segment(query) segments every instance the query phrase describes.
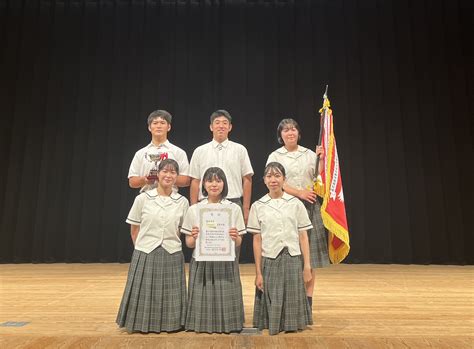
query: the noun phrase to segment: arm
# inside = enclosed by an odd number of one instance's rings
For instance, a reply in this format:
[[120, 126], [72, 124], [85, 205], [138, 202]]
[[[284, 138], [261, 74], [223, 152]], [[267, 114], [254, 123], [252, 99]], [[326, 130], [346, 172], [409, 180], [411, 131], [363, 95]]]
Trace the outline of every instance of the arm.
[[191, 178], [189, 176], [185, 175], [178, 175], [176, 182], [176, 186], [181, 187], [185, 187], [189, 186], [191, 182]]
[[191, 205], [192, 205], [198, 202], [199, 194], [199, 189], [200, 181], [201, 180], [194, 178], [191, 179], [190, 188], [190, 199]]
[[186, 235], [186, 239], [185, 237], [186, 242], [186, 246], [189, 248], [195, 248], [196, 240], [198, 238], [199, 232], [199, 228], [196, 226], [195, 225], [192, 229], [191, 235]]
[[140, 228], [140, 226], [138, 225], [130, 225], [131, 230], [130, 228], [131, 238], [133, 243], [135, 246], [136, 239], [138, 235]]
[[238, 234], [238, 232], [237, 228], [233, 227], [234, 228], [230, 228], [229, 233], [231, 237], [231, 238], [235, 243], [236, 246], [240, 246], [242, 241], [242, 237]]
[[154, 180], [148, 180], [146, 176], [134, 176], [129, 178], [129, 186], [132, 188], [141, 188], [146, 185], [149, 184], [151, 184], [150, 185], [154, 183]]
[[261, 234], [254, 234], [253, 237], [253, 247], [255, 263], [256, 273], [255, 284], [258, 289], [263, 292], [263, 277], [261, 271], [262, 251], [262, 247], [261, 249], [262, 243]]
[[251, 200], [252, 184], [252, 176], [251, 175], [247, 175], [242, 178], [243, 185], [243, 209], [244, 221], [246, 225], [248, 221], [248, 220], [250, 205]]
[[304, 262], [303, 275], [304, 282], [306, 283], [310, 281], [312, 277], [311, 271], [310, 258], [309, 243], [307, 233], [306, 231], [300, 231], [299, 234], [299, 240]]
[[308, 202], [313, 203], [316, 201], [316, 194], [314, 191], [306, 189], [298, 189], [293, 187], [289, 185], [285, 182], [283, 186], [284, 191], [291, 195], [292, 195]]

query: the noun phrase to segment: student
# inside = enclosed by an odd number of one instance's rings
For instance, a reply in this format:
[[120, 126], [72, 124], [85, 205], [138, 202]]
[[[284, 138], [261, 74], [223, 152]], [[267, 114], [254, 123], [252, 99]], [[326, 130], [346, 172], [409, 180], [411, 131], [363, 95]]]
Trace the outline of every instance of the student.
[[243, 145], [233, 142], [228, 139], [228, 135], [232, 129], [232, 116], [225, 110], [217, 110], [211, 114], [210, 121], [210, 129], [213, 135], [212, 141], [196, 148], [193, 153], [190, 164], [189, 176], [191, 177], [190, 196], [190, 201], [192, 205], [202, 198], [200, 194], [200, 188], [201, 180], [205, 171], [210, 167], [219, 167], [223, 170], [227, 177], [229, 190], [227, 199], [237, 204], [243, 208], [244, 221], [247, 221], [250, 206], [253, 171], [247, 151]]
[[[198, 261], [194, 260], [195, 252], [193, 252], [193, 257], [190, 262], [188, 298], [188, 307], [184, 329], [197, 332], [222, 333], [238, 332], [242, 330], [244, 321], [244, 313], [241, 282], [239, 272], [238, 261]], [[229, 205], [232, 211], [233, 226], [229, 231], [230, 237], [235, 243], [236, 247], [240, 245], [242, 240], [241, 235], [246, 233], [245, 227], [241, 210], [239, 206], [225, 199], [228, 192], [228, 186], [226, 177], [222, 169], [215, 167], [210, 167], [204, 172], [203, 179], [202, 193], [205, 198], [200, 202], [190, 207], [185, 217], [181, 231], [186, 234], [186, 243], [189, 248], [195, 248], [197, 239], [199, 235], [198, 218], [200, 207], [210, 204], [214, 206]]]
[[259, 329], [269, 329], [270, 336], [283, 331], [293, 331], [302, 330], [313, 323], [311, 310], [305, 293], [305, 283], [311, 280], [311, 271], [307, 230], [313, 228], [305, 208], [301, 201], [283, 191], [283, 186], [285, 179], [285, 170], [282, 165], [276, 162], [270, 162], [264, 170], [264, 182], [270, 192], [254, 203], [251, 208], [247, 230], [254, 234], [253, 243], [256, 271], [256, 293], [255, 297], [253, 325]]
[[[168, 134], [171, 129], [171, 122], [172, 118], [171, 114], [164, 110], [154, 110], [148, 117], [147, 122], [149, 131], [151, 135], [151, 142], [146, 146], [136, 152], [130, 166], [128, 176], [130, 188], [140, 188], [142, 192], [157, 187], [157, 180], [151, 177], [150, 171], [163, 159], [174, 159], [178, 163], [180, 170], [180, 174], [177, 178], [173, 191], [178, 192], [177, 187], [185, 187], [190, 185], [190, 177], [188, 176], [189, 164], [187, 156], [185, 151], [169, 142], [168, 138]], [[156, 158], [160, 159], [158, 160], [154, 163]]]
[[319, 174], [324, 164], [323, 160], [324, 158], [323, 149], [320, 145], [316, 149], [316, 153], [311, 150], [301, 146], [298, 143], [301, 137], [301, 131], [297, 122], [292, 119], [288, 118], [282, 120], [279, 124], [277, 130], [277, 140], [283, 146], [272, 152], [268, 158], [267, 163], [274, 162], [278, 162], [282, 164], [286, 171], [286, 179], [283, 186], [286, 193], [297, 197], [302, 201], [306, 208], [313, 227], [308, 233], [312, 273], [312, 279], [306, 286], [308, 300], [311, 307], [315, 280], [316, 268], [322, 268], [330, 265], [328, 250], [328, 234], [323, 224], [320, 205], [316, 193], [312, 190], [317, 156], [320, 155], [319, 170]]
[[171, 159], [166, 159], [160, 162], [158, 169], [158, 184], [157, 188], [144, 192], [137, 196], [126, 221], [131, 225], [131, 236], [135, 247], [129, 269], [128, 278], [116, 322], [120, 327], [124, 327], [129, 332], [169, 332], [183, 329], [186, 311], [186, 287], [184, 265], [184, 259], [179, 231], [181, 224], [189, 205], [187, 199], [177, 193], [173, 193], [173, 187], [179, 174], [179, 167], [176, 161]]

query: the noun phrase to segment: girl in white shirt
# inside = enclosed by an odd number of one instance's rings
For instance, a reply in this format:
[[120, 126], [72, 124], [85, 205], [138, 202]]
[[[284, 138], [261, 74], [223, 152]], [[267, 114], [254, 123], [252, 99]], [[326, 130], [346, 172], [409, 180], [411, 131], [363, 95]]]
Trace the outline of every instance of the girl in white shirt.
[[269, 193], [254, 203], [251, 208], [247, 230], [254, 234], [253, 243], [256, 271], [256, 293], [255, 297], [253, 325], [261, 330], [268, 328], [270, 335], [276, 334], [281, 331], [293, 331], [302, 330], [313, 323], [311, 310], [306, 295], [305, 284], [311, 280], [311, 270], [307, 232], [312, 226], [304, 206], [297, 198], [282, 191], [285, 178], [285, 169], [280, 163], [272, 162], [266, 165], [264, 173], [264, 181], [268, 189]]
[[170, 332], [179, 330], [183, 328], [186, 312], [186, 289], [184, 265], [184, 260], [181, 241], [179, 237], [181, 224], [189, 205], [187, 199], [177, 193], [173, 193], [173, 187], [179, 173], [179, 167], [176, 161], [171, 159], [165, 159], [158, 166], [158, 186], [137, 196], [126, 220], [131, 226], [131, 236], [135, 247], [129, 269], [128, 278], [116, 322], [120, 327], [124, 327], [129, 332]]
[[298, 144], [301, 137], [301, 131], [297, 122], [293, 119], [288, 118], [282, 120], [279, 124], [277, 130], [277, 138], [282, 147], [277, 149], [270, 154], [268, 158], [267, 163], [275, 161], [281, 163], [286, 171], [286, 179], [284, 185], [284, 191], [287, 193], [297, 197], [303, 202], [306, 208], [313, 227], [308, 233], [309, 244], [310, 248], [310, 260], [312, 271], [312, 279], [306, 286], [307, 296], [311, 307], [314, 285], [316, 268], [321, 268], [330, 265], [328, 250], [328, 234], [323, 224], [321, 213], [321, 207], [315, 192], [313, 190], [313, 180], [316, 176], [316, 165], [317, 155], [320, 156], [318, 167], [318, 174], [320, 173], [323, 166], [324, 153], [322, 147], [317, 147], [315, 152]]
[[[185, 329], [196, 332], [223, 333], [238, 332], [242, 330], [244, 321], [244, 311], [238, 261], [196, 261], [194, 252], [190, 263], [188, 308], [186, 316]], [[199, 215], [200, 209], [204, 204], [219, 208], [229, 207], [231, 211], [233, 225], [228, 232], [231, 238], [235, 243], [235, 247], [240, 246], [242, 239], [241, 235], [246, 233], [242, 212], [238, 205], [225, 199], [228, 192], [227, 180], [223, 170], [217, 167], [210, 167], [205, 171], [202, 181], [202, 193], [205, 198], [198, 203], [190, 207], [184, 219], [182, 231], [186, 236], [186, 243], [189, 248], [196, 248], [196, 240], [199, 235]]]

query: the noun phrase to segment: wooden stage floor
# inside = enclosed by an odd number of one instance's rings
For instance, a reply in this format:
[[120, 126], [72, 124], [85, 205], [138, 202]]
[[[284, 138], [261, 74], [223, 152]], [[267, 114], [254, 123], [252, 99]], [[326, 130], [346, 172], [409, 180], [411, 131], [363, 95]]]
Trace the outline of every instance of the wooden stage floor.
[[[6, 322], [29, 322], [21, 327], [0, 326], [0, 344], [0, 348], [129, 348], [145, 347], [160, 348], [401, 348], [474, 348], [474, 266], [365, 265], [337, 265], [319, 271], [314, 297], [313, 316], [315, 324], [306, 331], [269, 336], [267, 331], [254, 335], [215, 335], [180, 332], [172, 334], [129, 334], [117, 328], [115, 319], [127, 275], [128, 264], [2, 264], [0, 268], [0, 325]], [[254, 265], [244, 264], [241, 269], [247, 327], [252, 324]]]

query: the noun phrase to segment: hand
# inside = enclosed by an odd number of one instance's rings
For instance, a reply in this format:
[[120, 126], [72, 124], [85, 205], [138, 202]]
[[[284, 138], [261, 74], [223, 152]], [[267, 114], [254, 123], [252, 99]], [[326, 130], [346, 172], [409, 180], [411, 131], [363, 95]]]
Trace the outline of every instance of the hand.
[[197, 226], [193, 226], [191, 233], [192, 237], [196, 240], [198, 238], [199, 232], [199, 228]]
[[229, 231], [230, 236], [233, 241], [236, 241], [239, 236], [238, 232], [236, 228], [230, 228]]
[[319, 155], [320, 157], [320, 161], [322, 158], [323, 160], [325, 155], [324, 151], [324, 148], [321, 146], [317, 146], [315, 151], [316, 155]]
[[155, 183], [156, 178], [155, 177], [147, 176], [142, 177], [144, 178], [145, 185], [151, 185]]
[[312, 278], [312, 272], [310, 267], [304, 267], [303, 272], [303, 277], [304, 283], [308, 283]]
[[316, 200], [317, 195], [316, 194], [314, 191], [312, 191], [305, 189], [301, 189], [298, 195], [299, 198], [306, 201], [310, 203], [314, 203]]
[[257, 275], [255, 279], [255, 285], [257, 288], [259, 290], [263, 292], [264, 291], [263, 286], [263, 276], [260, 274], [261, 275]]

